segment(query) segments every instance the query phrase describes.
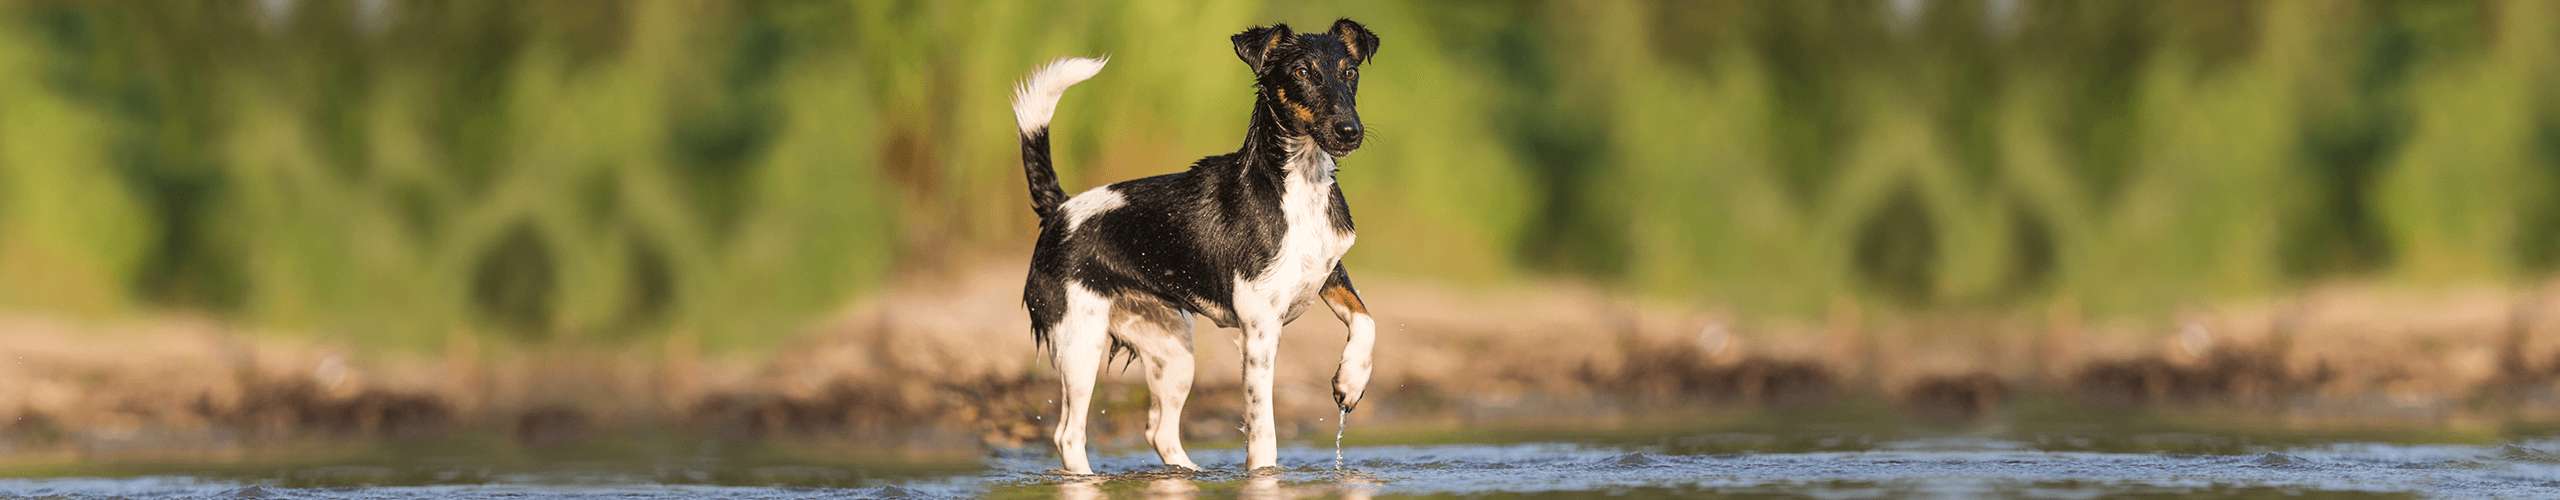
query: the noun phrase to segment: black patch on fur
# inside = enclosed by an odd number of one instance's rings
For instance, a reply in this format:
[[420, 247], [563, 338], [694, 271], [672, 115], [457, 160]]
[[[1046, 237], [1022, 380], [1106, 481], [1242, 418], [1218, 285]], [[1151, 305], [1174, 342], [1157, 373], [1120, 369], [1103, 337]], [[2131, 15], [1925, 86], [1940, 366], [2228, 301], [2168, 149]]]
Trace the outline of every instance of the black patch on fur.
[[1346, 234], [1351, 234], [1356, 232], [1346, 200], [1340, 189], [1340, 184], [1338, 180], [1333, 186], [1331, 203], [1328, 212], [1329, 219], [1332, 227], [1335, 231]]
[[1050, 144], [1047, 128], [1044, 127], [1022, 136], [1020, 143], [1026, 180], [1029, 188], [1031, 207], [1036, 216], [1044, 220], [1052, 218], [1066, 197], [1057, 180], [1050, 155]]
[[1259, 74], [1266, 68], [1263, 64], [1267, 55], [1294, 38], [1294, 32], [1285, 24], [1274, 25], [1254, 27], [1232, 36], [1230, 40], [1239, 59], [1247, 64], [1249, 69]]
[[[1114, 306], [1152, 304], [1210, 319], [1221, 326], [1236, 327], [1233, 284], [1240, 278], [1258, 275], [1275, 259], [1288, 225], [1281, 209], [1287, 178], [1287, 144], [1304, 140], [1316, 124], [1356, 123], [1356, 73], [1349, 70], [1375, 54], [1376, 37], [1345, 19], [1329, 33], [1294, 34], [1286, 25], [1257, 27], [1231, 37], [1239, 58], [1255, 70], [1258, 93], [1243, 146], [1236, 152], [1203, 158], [1184, 171], [1109, 184], [1126, 203], [1092, 215], [1069, 232], [1066, 217], [1056, 216], [1065, 199], [1049, 166], [1046, 129], [1023, 137], [1025, 169], [1040, 224], [1022, 299], [1030, 313], [1036, 342], [1044, 346], [1066, 312], [1066, 283], [1073, 282], [1114, 301]], [[1333, 230], [1350, 233], [1354, 225], [1337, 181], [1330, 192], [1329, 219]], [[1349, 283], [1338, 264], [1330, 279]], [[1324, 148], [1357, 147], [1357, 142], [1325, 144]], [[1304, 107], [1313, 119], [1301, 117], [1293, 106]], [[1114, 353], [1128, 349], [1114, 337]]]
[[1344, 41], [1356, 60], [1364, 64], [1373, 59], [1380, 44], [1379, 38], [1360, 24], [1348, 18], [1338, 19], [1330, 31], [1336, 38]]

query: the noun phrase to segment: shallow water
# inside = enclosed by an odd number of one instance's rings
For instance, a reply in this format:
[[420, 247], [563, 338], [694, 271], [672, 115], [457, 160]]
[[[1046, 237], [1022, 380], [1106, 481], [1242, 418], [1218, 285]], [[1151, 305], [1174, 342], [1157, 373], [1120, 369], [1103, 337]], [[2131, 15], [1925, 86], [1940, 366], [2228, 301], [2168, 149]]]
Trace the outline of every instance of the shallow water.
[[[1244, 452], [1232, 442], [1194, 441], [1191, 454], [1208, 472], [1165, 470], [1141, 442], [1097, 443], [1093, 476], [1055, 475], [1056, 459], [1044, 446], [980, 454], [968, 445], [882, 448], [878, 442], [829, 444], [810, 439], [738, 442], [644, 430], [591, 436], [560, 446], [526, 449], [501, 436], [460, 434], [421, 442], [387, 442], [285, 456], [239, 455], [197, 461], [89, 460], [40, 465], [0, 461], [0, 497], [386, 498], [479, 497], [649, 498], [972, 497], [1475, 497], [1589, 495], [1652, 497], [1715, 495], [1839, 498], [1920, 497], [2324, 496], [2560, 498], [2560, 428], [2502, 420], [2383, 424], [2270, 417], [2252, 412], [2103, 411], [2026, 399], [1991, 418], [1961, 423], [1914, 421], [1883, 405], [1859, 402], [1732, 414], [1661, 414], [1650, 417], [1485, 418], [1430, 424], [1369, 424], [1343, 434], [1342, 414], [1314, 422], [1282, 450], [1282, 468], [1250, 474], [1239, 471]], [[1338, 442], [1326, 443], [1320, 427], [1336, 427]]]
[[[1835, 497], [2073, 497], [2135, 495], [2276, 496], [2309, 494], [2394, 496], [2560, 498], [2560, 441], [2530, 441], [2499, 445], [2336, 444], [2235, 454], [2198, 454], [2049, 451], [2023, 441], [1960, 437], [1886, 441], [1864, 450], [1762, 453], [1678, 453], [1663, 447], [1553, 443], [1374, 446], [1344, 448], [1346, 469], [1333, 470], [1328, 447], [1300, 446], [1283, 449], [1284, 470], [1250, 474], [1233, 471], [1244, 460], [1240, 450], [1200, 450], [1193, 455], [1209, 472], [1182, 473], [1163, 470], [1147, 452], [1097, 456], [1097, 477], [1048, 474], [1055, 460], [1041, 449], [1005, 452], [986, 459], [980, 471], [938, 475], [869, 478], [829, 487], [690, 484], [683, 476], [564, 472], [457, 476], [456, 484], [289, 486], [294, 481], [178, 476], [0, 479], [0, 496], [299, 498], [549, 497], [606, 498], [752, 497], [1115, 497], [1164, 494], [1201, 495], [1487, 496], [1573, 494], [1660, 496], [1715, 494]], [[863, 471], [820, 470], [769, 472], [764, 484], [794, 484], [793, 475], [868, 477]], [[354, 478], [402, 472], [357, 470], [337, 472]]]
[[[1568, 444], [1471, 445], [1355, 448], [1347, 451], [1349, 469], [1339, 473], [1320, 466], [1322, 448], [1285, 451], [1283, 464], [1300, 464], [1285, 473], [1259, 476], [1220, 472], [1192, 475], [1188, 485], [1166, 483], [1180, 476], [1152, 472], [1152, 456], [1114, 456], [1097, 463], [1098, 470], [1122, 474], [1080, 483], [1038, 473], [1048, 461], [1046, 456], [1015, 456], [993, 460], [993, 494], [1110, 493], [1192, 488], [1215, 491], [1397, 495], [1455, 495], [1585, 493], [1622, 495], [1777, 494], [1829, 497], [1899, 497], [2068, 496], [2138, 494], [2215, 494], [2232, 495], [2330, 493], [2410, 494], [2445, 497], [2560, 497], [2560, 461], [2551, 443], [2478, 446], [2349, 444], [2238, 455], [2192, 455], [2040, 451], [2018, 442], [1974, 439], [1946, 439], [1921, 442], [1894, 442], [1870, 451], [1781, 453], [1689, 454]], [[1224, 471], [1243, 459], [1234, 453], [1194, 454], [1204, 466]]]

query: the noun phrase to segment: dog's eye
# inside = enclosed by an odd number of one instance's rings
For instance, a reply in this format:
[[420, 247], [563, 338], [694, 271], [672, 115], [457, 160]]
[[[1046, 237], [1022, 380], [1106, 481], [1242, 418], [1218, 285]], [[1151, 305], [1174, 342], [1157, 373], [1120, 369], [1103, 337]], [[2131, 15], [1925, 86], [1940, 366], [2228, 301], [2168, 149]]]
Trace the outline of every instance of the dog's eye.
[[1293, 68], [1293, 75], [1299, 78], [1304, 79], [1309, 77], [1308, 69], [1302, 66]]
[[1342, 74], [1343, 79], [1348, 80], [1353, 80], [1357, 78], [1357, 72], [1356, 68], [1351, 68], [1349, 69], [1345, 69]]

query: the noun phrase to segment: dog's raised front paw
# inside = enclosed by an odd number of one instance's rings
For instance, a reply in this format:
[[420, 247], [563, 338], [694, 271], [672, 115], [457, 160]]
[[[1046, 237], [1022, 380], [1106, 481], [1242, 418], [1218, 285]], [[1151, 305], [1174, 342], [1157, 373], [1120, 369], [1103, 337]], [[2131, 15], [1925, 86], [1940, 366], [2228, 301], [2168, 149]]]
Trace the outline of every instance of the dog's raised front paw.
[[1339, 367], [1333, 378], [1333, 395], [1338, 407], [1346, 413], [1354, 410], [1361, 401], [1370, 377], [1370, 367], [1346, 364]]

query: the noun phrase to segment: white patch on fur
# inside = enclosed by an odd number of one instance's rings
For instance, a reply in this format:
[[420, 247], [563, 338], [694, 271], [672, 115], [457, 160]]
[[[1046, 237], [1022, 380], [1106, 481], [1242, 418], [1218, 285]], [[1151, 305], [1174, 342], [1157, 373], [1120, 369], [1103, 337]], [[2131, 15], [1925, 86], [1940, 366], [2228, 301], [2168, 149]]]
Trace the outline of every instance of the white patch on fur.
[[1252, 282], [1238, 278], [1235, 310], [1242, 326], [1238, 342], [1242, 355], [1246, 403], [1242, 413], [1243, 423], [1239, 430], [1244, 434], [1247, 447], [1246, 470], [1276, 465], [1277, 454], [1274, 391], [1277, 358], [1283, 311], [1274, 310], [1268, 293], [1251, 290]]
[[1374, 338], [1375, 321], [1368, 313], [1353, 313], [1346, 322], [1349, 331], [1341, 360], [1338, 366], [1333, 382], [1337, 404], [1356, 405], [1363, 399], [1373, 366]]
[[1087, 412], [1096, 380], [1109, 349], [1110, 299], [1073, 282], [1066, 283], [1066, 310], [1060, 322], [1051, 329], [1050, 337], [1056, 366], [1060, 373], [1062, 396], [1053, 442], [1061, 458], [1063, 468], [1071, 473], [1088, 474], [1092, 472], [1085, 450]]
[[1126, 343], [1141, 357], [1151, 402], [1148, 412], [1144, 436], [1166, 465], [1196, 470], [1201, 468], [1189, 458], [1181, 443], [1182, 411], [1193, 385], [1196, 369], [1191, 340], [1193, 322], [1192, 315], [1176, 311], [1172, 323], [1159, 323], [1157, 317], [1116, 311], [1111, 334]]
[[1280, 191], [1280, 216], [1289, 228], [1280, 235], [1280, 247], [1272, 256], [1272, 261], [1259, 277], [1253, 277], [1247, 289], [1262, 292], [1275, 310], [1294, 310], [1324, 287], [1324, 279], [1334, 276], [1334, 264], [1339, 264], [1343, 251], [1352, 251], [1352, 243], [1358, 234], [1334, 230], [1334, 158], [1311, 141], [1300, 141], [1289, 148], [1288, 180]]
[[1101, 58], [1062, 58], [1041, 67], [1016, 87], [1012, 105], [1021, 133], [1026, 136], [1048, 127], [1058, 101], [1066, 89], [1096, 75], [1107, 64], [1108, 56]]
[[1237, 303], [1252, 299], [1285, 317], [1292, 314], [1320, 289], [1341, 257], [1355, 242], [1356, 234], [1334, 230], [1330, 217], [1336, 165], [1333, 158], [1306, 140], [1289, 148], [1288, 172], [1280, 205], [1286, 229], [1269, 267], [1239, 283]]
[[1067, 216], [1066, 230], [1071, 233], [1084, 221], [1094, 216], [1126, 205], [1126, 197], [1107, 186], [1094, 188], [1079, 194], [1061, 204], [1060, 208]]
[[1281, 324], [1314, 298], [1343, 254], [1353, 245], [1354, 234], [1334, 230], [1330, 218], [1335, 167], [1334, 158], [1305, 141], [1291, 145], [1280, 209], [1287, 227], [1268, 267], [1251, 276], [1238, 276], [1233, 284], [1235, 312], [1245, 334], [1241, 342], [1245, 356], [1247, 464], [1247, 468], [1276, 465], [1276, 431], [1271, 410]]

